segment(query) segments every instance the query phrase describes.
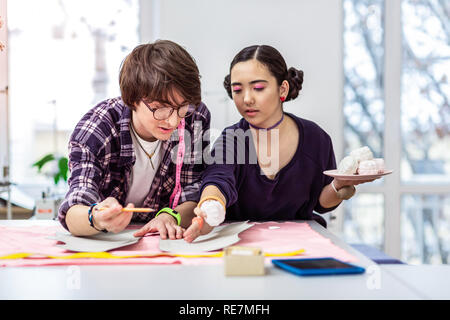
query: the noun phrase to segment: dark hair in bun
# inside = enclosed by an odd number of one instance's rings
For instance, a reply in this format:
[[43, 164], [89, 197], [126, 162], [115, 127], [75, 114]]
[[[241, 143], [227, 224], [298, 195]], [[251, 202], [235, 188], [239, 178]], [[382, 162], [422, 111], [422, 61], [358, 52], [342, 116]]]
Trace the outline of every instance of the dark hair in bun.
[[[303, 72], [292, 67], [288, 69], [287, 68], [285, 61], [279, 51], [272, 47], [267, 45], [253, 45], [255, 46], [250, 46], [243, 49], [235, 56], [230, 66], [230, 73], [235, 64], [253, 59], [255, 59], [267, 67], [271, 73], [277, 80], [278, 85], [281, 85], [284, 80], [287, 80], [289, 84], [289, 92], [285, 101], [294, 100], [297, 96], [302, 88], [303, 80]], [[230, 98], [232, 98], [231, 85], [231, 77], [229, 73], [224, 80], [224, 86]]]

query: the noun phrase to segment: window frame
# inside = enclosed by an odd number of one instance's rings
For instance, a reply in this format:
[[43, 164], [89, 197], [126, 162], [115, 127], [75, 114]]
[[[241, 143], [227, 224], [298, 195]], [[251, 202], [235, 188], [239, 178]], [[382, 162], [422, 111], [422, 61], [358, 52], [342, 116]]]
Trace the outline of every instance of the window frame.
[[383, 184], [377, 185], [368, 183], [358, 186], [358, 193], [375, 193], [384, 195], [384, 249], [387, 254], [398, 259], [402, 258], [402, 230], [401, 226], [402, 214], [402, 196], [408, 194], [450, 194], [450, 184], [438, 183], [417, 183], [413, 182], [403, 183], [401, 179], [401, 169], [402, 149], [398, 147], [402, 140], [402, 130], [400, 125], [402, 108], [401, 102], [402, 60], [403, 51], [402, 42], [403, 35], [402, 26], [402, 0], [385, 0], [385, 23], [384, 74], [384, 106], [385, 116], [384, 137], [390, 137], [384, 140], [384, 156], [385, 162], [394, 173], [386, 177]]

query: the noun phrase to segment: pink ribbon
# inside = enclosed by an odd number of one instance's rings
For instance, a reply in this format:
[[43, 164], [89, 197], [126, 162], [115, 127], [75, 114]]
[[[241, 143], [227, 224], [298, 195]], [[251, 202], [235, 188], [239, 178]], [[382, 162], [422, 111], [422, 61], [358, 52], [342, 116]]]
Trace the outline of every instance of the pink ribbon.
[[182, 119], [178, 127], [179, 142], [178, 146], [176, 166], [176, 176], [175, 187], [170, 197], [171, 208], [174, 209], [178, 204], [179, 199], [181, 194], [181, 189], [182, 191], [180, 180], [181, 174], [181, 170], [183, 163], [185, 152], [184, 129], [185, 131], [185, 119]]

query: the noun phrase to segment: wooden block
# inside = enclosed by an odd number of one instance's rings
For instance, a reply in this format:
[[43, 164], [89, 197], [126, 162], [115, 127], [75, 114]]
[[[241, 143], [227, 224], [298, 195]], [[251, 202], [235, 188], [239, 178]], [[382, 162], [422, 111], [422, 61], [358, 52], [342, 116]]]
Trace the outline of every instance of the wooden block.
[[232, 246], [224, 249], [224, 267], [226, 276], [234, 276], [257, 275], [265, 275], [264, 260], [264, 256], [262, 250], [259, 248], [246, 247], [238, 246]]

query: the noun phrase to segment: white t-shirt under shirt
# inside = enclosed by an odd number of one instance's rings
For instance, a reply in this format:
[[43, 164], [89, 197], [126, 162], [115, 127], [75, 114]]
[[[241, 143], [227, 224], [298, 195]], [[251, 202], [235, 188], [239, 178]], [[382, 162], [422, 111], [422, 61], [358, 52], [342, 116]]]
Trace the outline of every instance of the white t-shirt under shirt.
[[[132, 140], [136, 158], [136, 161], [133, 167], [131, 175], [131, 184], [127, 196], [125, 204], [132, 203], [137, 207], [141, 207], [143, 202], [148, 194], [152, 183], [161, 161], [161, 141], [157, 140], [154, 142], [148, 142], [139, 137], [135, 132], [131, 132]], [[151, 160], [153, 164], [153, 168], [149, 158], [142, 149], [143, 147], [148, 154], [155, 152]], [[139, 143], [135, 140], [138, 139]]]

